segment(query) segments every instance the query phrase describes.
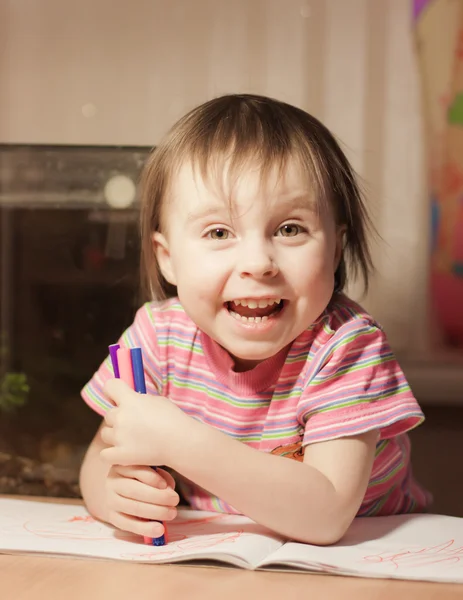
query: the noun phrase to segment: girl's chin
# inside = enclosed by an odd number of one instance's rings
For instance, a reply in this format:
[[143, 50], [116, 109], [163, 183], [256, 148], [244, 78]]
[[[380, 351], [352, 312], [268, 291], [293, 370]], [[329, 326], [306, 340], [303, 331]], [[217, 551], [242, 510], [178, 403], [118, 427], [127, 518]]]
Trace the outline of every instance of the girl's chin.
[[278, 345], [279, 346], [270, 345], [266, 348], [243, 348], [235, 347], [228, 349], [224, 344], [224, 347], [233, 359], [236, 367], [240, 367], [240, 371], [250, 370], [263, 362], [272, 358], [283, 350], [283, 349], [289, 345], [284, 346]]

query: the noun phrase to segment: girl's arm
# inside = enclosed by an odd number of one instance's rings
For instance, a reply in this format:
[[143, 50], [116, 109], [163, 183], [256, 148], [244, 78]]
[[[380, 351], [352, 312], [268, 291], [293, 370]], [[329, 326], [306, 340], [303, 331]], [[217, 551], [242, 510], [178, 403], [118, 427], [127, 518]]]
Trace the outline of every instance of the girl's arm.
[[302, 542], [323, 545], [335, 543], [343, 536], [357, 513], [365, 494], [374, 460], [378, 431], [372, 431], [353, 437], [318, 443], [305, 447], [304, 463], [253, 449], [213, 428], [191, 419], [183, 437], [183, 443], [170, 450], [172, 468], [225, 501], [254, 520], [287, 537]]
[[228, 503], [247, 516], [281, 534], [298, 541], [316, 544], [331, 544], [339, 540], [344, 534], [358, 511], [366, 491], [374, 460], [378, 431], [370, 431], [360, 435], [312, 444], [306, 447], [303, 463], [257, 450], [189, 416], [166, 398], [137, 394], [119, 380], [109, 380], [105, 386], [105, 392], [116, 406], [106, 413], [101, 435], [108, 448], [101, 451], [102, 459], [113, 465], [156, 464], [166, 465]]
[[110, 466], [101, 459], [100, 452], [107, 447], [101, 438], [101, 433], [102, 423], [93, 438], [86, 453], [81, 467], [79, 484], [83, 499], [88, 510], [94, 517], [104, 521], [108, 521], [105, 486]]

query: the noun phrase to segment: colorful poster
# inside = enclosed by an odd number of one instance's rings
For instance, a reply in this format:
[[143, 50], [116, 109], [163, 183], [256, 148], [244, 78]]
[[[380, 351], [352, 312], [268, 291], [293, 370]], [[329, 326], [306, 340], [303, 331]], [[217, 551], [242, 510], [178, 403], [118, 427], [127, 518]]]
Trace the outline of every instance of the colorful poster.
[[452, 0], [414, 0], [413, 5], [414, 24], [422, 83], [427, 139], [428, 182], [431, 206], [432, 234], [431, 257], [431, 278], [432, 315], [437, 325], [441, 339], [447, 346], [463, 348], [463, 3]]

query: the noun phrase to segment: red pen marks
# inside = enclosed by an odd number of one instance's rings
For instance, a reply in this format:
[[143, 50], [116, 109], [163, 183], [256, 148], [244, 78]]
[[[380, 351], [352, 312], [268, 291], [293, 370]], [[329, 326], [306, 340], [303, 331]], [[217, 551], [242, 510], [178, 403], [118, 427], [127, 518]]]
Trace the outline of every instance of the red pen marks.
[[[244, 536], [263, 532], [262, 528], [255, 524], [235, 525], [233, 516], [225, 514], [216, 514], [201, 518], [179, 518], [169, 523], [169, 545], [161, 547], [144, 548], [138, 552], [123, 553], [122, 558], [134, 560], [146, 559], [162, 560], [174, 557], [181, 557], [188, 554], [220, 546], [226, 544], [235, 543]], [[194, 559], [194, 553], [190, 557]]]
[[385, 552], [374, 555], [364, 556], [363, 561], [371, 563], [391, 565], [397, 570], [401, 568], [409, 567], [413, 568], [426, 567], [439, 564], [439, 565], [452, 566], [459, 563], [463, 558], [463, 546], [457, 546], [454, 539], [452, 539], [437, 545], [425, 547], [406, 548], [393, 552]]
[[[38, 537], [45, 538], [56, 538], [77, 540], [98, 541], [104, 540], [111, 541], [115, 540], [113, 530], [89, 515], [74, 515], [74, 516], [62, 519], [37, 519], [26, 521], [23, 525], [24, 530]], [[138, 536], [124, 532], [120, 532], [121, 536], [131, 541], [138, 540]]]
[[67, 520], [69, 522], [76, 522], [81, 521], [79, 522], [93, 523], [96, 521], [95, 520], [92, 516], [88, 515], [80, 516], [82, 515], [79, 515], [72, 517]]
[[165, 559], [178, 557], [223, 545], [237, 542], [242, 536], [266, 533], [265, 529], [253, 523], [238, 523], [235, 516], [222, 513], [211, 514], [206, 516], [182, 515], [169, 523], [169, 545], [158, 547], [152, 547], [144, 545], [141, 537], [131, 533], [122, 531], [117, 531], [87, 514], [76, 514], [62, 518], [31, 519], [21, 524], [24, 530], [40, 538], [50, 538], [67, 540], [98, 541], [110, 542], [115, 544], [121, 541], [133, 542], [132, 548], [128, 547], [125, 553], [120, 556], [131, 560], [156, 558]]
[[[165, 559], [173, 557], [181, 557], [191, 552], [204, 550], [217, 547], [223, 544], [236, 542], [244, 533], [243, 531], [235, 531], [228, 533], [209, 535], [202, 537], [201, 536], [194, 538], [185, 537], [180, 540], [170, 537], [169, 542], [167, 546], [153, 548], [151, 551], [145, 550], [143, 552], [129, 553], [122, 554], [121, 557], [133, 560], [146, 559]], [[191, 555], [192, 560], [195, 555]]]

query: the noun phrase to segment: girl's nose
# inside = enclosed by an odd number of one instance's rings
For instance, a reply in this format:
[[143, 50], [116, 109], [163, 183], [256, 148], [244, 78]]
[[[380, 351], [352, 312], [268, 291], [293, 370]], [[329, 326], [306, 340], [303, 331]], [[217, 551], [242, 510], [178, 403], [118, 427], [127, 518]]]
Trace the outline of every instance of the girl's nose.
[[259, 278], [268, 278], [275, 277], [279, 270], [278, 266], [271, 253], [270, 248], [263, 244], [252, 244], [243, 249], [241, 253], [239, 268], [240, 276], [244, 278], [248, 277]]

